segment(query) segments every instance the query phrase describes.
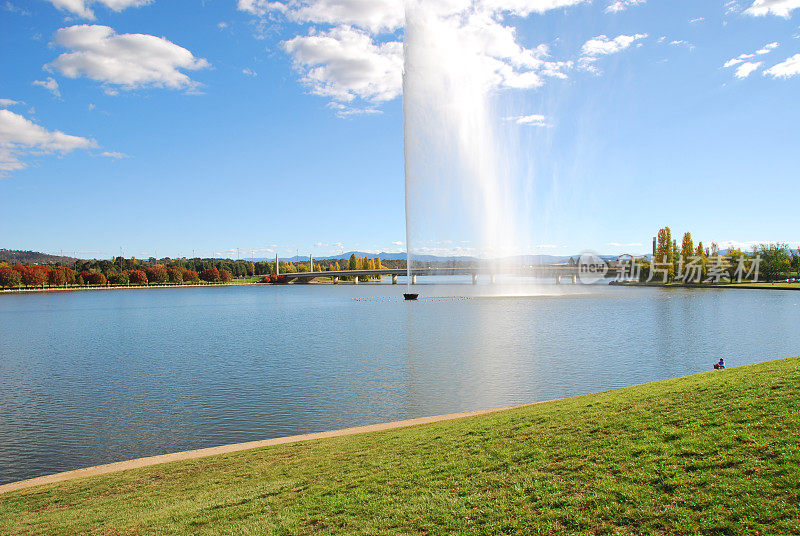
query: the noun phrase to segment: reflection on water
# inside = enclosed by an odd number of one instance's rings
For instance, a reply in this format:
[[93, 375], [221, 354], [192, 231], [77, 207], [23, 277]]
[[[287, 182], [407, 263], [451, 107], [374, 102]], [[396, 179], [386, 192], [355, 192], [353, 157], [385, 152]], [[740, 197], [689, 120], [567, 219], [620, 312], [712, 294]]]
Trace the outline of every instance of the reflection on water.
[[[308, 285], [134, 290], [0, 295], [0, 483], [86, 466], [148, 455], [414, 417], [536, 401], [597, 391], [707, 370], [721, 356], [732, 366], [800, 354], [800, 292], [658, 289], [540, 284], [528, 296], [492, 297], [489, 285], [474, 286], [467, 284], [418, 285], [423, 301], [403, 302], [401, 285]], [[459, 295], [472, 299], [438, 298]]]

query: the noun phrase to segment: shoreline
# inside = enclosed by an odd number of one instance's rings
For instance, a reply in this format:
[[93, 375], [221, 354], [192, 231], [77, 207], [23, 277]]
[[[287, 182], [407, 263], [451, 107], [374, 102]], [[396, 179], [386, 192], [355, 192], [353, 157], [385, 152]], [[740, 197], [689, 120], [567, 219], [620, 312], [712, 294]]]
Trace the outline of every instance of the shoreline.
[[[298, 283], [276, 283], [246, 282], [238, 283], [232, 282], [230, 283], [205, 283], [183, 284], [135, 285], [117, 285], [76, 287], [12, 288], [8, 289], [0, 288], [0, 295], [7, 294], [45, 293], [52, 292], [95, 291], [142, 289], [159, 289], [192, 288], [230, 287], [249, 286], [281, 286], [294, 285]], [[304, 285], [331, 284], [327, 282], [300, 283]], [[379, 283], [379, 281], [360, 282], [361, 285], [365, 285]], [[352, 285], [352, 282], [341, 282], [338, 284], [347, 285]]]
[[181, 461], [191, 460], [273, 446], [390, 430], [484, 415], [551, 402], [559, 399], [554, 399], [531, 403], [416, 418], [303, 434], [217, 446], [139, 458], [76, 469], [4, 484], [0, 484], [0, 495], [28, 488], [72, 480]]
[[773, 283], [771, 284], [765, 283], [764, 286], [744, 283], [745, 284], [734, 284], [726, 283], [717, 285], [713, 284], [675, 283], [651, 283], [629, 282], [619, 282], [614, 281], [609, 282], [609, 286], [629, 287], [681, 288], [702, 289], [738, 289], [763, 290], [800, 291], [800, 287], [777, 286]]
[[[136, 285], [68, 287], [22, 288], [0, 289], [0, 295], [59, 292], [127, 290], [136, 289], [164, 289], [187, 288], [200, 288], [277, 285], [276, 283], [247, 282], [233, 283], [204, 283], [182, 284]], [[794, 287], [780, 286], [773, 284], [756, 285], [752, 284], [733, 284], [727, 283], [715, 285], [711, 284], [676, 283], [650, 283], [609, 281], [608, 286], [626, 287], [671, 288], [706, 289], [736, 289], [761, 290], [800, 291], [800, 286]], [[380, 283], [377, 281], [361, 282], [361, 284]], [[303, 284], [327, 284], [325, 283], [315, 282]], [[352, 284], [352, 282], [341, 282], [340, 284]]]
[[0, 289], [0, 294], [12, 294], [35, 293], [85, 291], [121, 290], [136, 289], [159, 289], [211, 287], [225, 287], [236, 286], [263, 285], [266, 283], [199, 283], [197, 284], [150, 285], [129, 285], [105, 286], [63, 287], [28, 288]]

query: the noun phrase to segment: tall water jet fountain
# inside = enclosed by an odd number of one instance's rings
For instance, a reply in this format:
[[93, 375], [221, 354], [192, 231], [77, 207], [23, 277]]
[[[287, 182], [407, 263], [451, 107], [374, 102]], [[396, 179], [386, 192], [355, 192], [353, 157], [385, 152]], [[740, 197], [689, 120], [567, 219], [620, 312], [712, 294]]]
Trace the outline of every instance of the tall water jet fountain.
[[475, 36], [473, 30], [488, 15], [475, 6], [457, 9], [442, 7], [449, 2], [406, 0], [405, 15], [403, 93], [408, 281], [411, 281], [412, 269], [420, 265], [420, 255], [466, 256], [479, 258], [482, 266], [490, 266], [509, 256], [519, 253], [527, 242], [524, 238], [526, 221], [521, 217], [519, 189], [512, 130], [497, 111], [497, 61], [485, 52], [486, 42]]

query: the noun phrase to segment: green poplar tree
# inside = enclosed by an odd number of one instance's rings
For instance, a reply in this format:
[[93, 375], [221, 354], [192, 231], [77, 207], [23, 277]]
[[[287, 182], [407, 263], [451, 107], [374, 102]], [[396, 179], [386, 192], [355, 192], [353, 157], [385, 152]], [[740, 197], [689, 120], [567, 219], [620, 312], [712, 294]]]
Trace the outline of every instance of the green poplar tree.
[[707, 253], [703, 247], [702, 242], [699, 242], [695, 252], [695, 256], [699, 258], [701, 266], [701, 281], [707, 277], [707, 270], [708, 258]]

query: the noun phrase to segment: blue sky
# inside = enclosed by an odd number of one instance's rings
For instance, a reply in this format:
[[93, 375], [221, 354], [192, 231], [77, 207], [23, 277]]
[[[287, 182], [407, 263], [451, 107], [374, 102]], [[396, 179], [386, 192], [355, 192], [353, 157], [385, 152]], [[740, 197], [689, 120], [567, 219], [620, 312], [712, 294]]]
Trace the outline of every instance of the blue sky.
[[[399, 251], [405, 244], [401, 78], [402, 2], [397, 0], [95, 0], [7, 0], [0, 7], [0, 247], [71, 253], [92, 257], [214, 255], [267, 257], [273, 254], [328, 254], [347, 250]], [[530, 252], [562, 254], [591, 249], [608, 253], [645, 252], [656, 229], [667, 224], [708, 243], [800, 242], [798, 127], [800, 123], [800, 0], [689, 1], [631, 0], [441, 0], [448, 10], [475, 9], [488, 16], [471, 34], [499, 47], [488, 55], [513, 71], [495, 90], [513, 104], [522, 152], [537, 168], [529, 178], [533, 192]]]

